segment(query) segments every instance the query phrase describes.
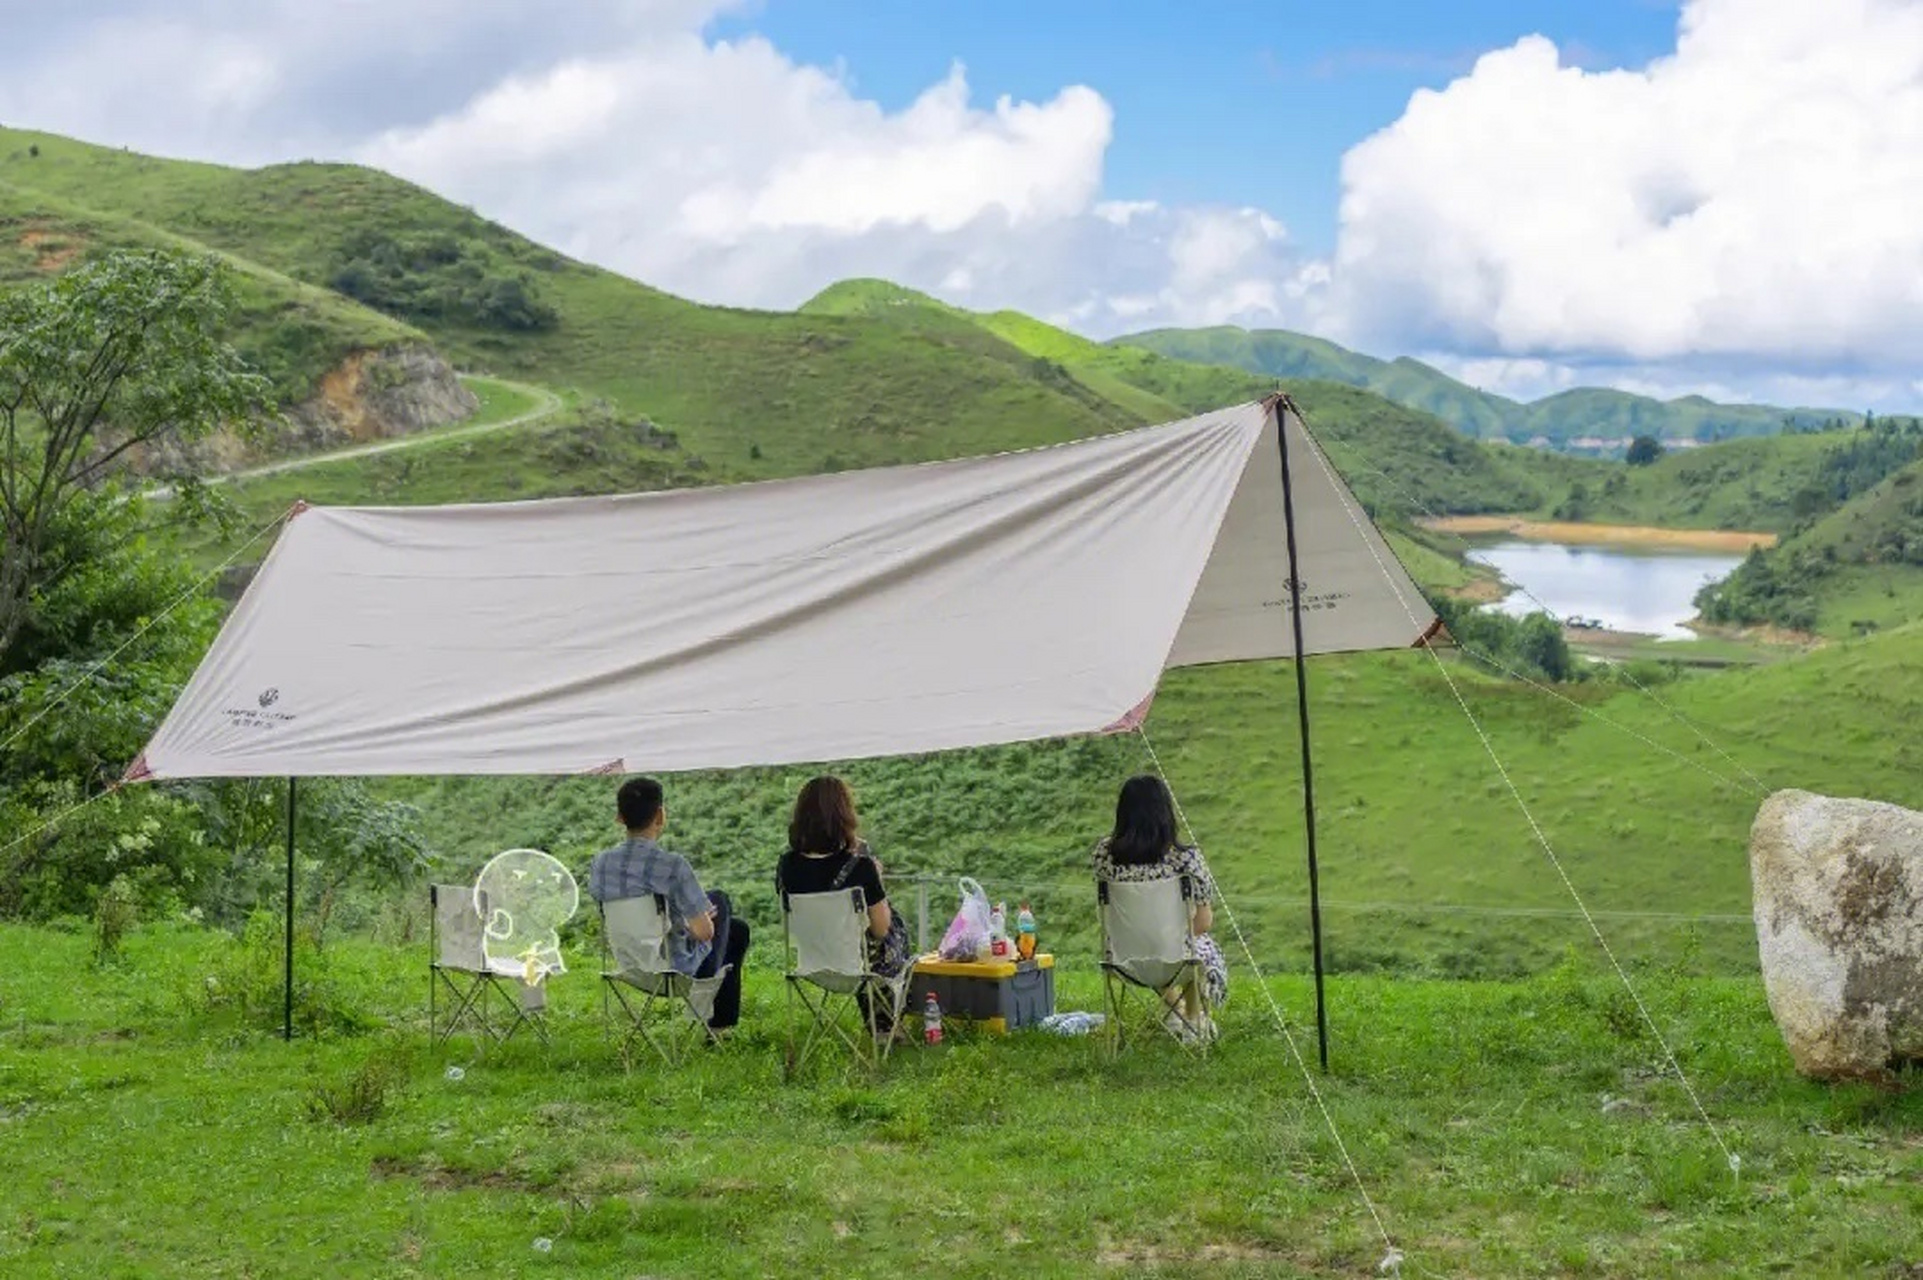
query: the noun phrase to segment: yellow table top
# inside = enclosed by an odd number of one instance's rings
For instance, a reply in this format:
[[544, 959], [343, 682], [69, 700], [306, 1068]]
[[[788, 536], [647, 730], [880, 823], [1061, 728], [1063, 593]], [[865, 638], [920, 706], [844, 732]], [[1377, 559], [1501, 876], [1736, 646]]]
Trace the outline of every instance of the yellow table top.
[[914, 963], [913, 971], [918, 974], [996, 979], [1010, 978], [1022, 968], [1049, 969], [1053, 967], [1052, 953], [1037, 952], [1028, 963], [1011, 956], [1005, 959], [992, 959], [987, 962], [942, 960], [936, 952], [919, 957]]

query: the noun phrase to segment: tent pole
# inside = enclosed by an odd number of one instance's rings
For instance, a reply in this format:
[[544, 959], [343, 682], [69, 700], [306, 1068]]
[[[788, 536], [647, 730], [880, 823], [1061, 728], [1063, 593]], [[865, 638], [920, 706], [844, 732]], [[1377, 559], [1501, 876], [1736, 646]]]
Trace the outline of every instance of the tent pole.
[[1286, 397], [1280, 397], [1274, 408], [1281, 465], [1288, 562], [1303, 779], [1303, 799], [1305, 812], [1319, 1062], [1323, 1072], [1328, 1071], [1328, 1040], [1323, 955], [1309, 713], [1301, 604], [1302, 584], [1299, 573], [1290, 458], [1286, 432], [1286, 415], [1293, 407]]
[[296, 779], [289, 775], [287, 783], [286, 824], [286, 878], [284, 952], [284, 1040], [292, 1041], [295, 905], [295, 836], [297, 813]]

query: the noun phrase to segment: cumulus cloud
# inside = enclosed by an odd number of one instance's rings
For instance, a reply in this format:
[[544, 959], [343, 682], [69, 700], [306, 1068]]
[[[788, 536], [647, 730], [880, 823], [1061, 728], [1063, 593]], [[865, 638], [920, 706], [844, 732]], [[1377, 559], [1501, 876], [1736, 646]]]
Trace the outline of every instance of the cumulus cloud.
[[895, 113], [859, 97], [840, 76], [793, 62], [765, 40], [714, 41], [686, 32], [509, 79], [425, 125], [388, 130], [359, 149], [360, 158], [424, 182], [578, 254], [696, 298], [750, 305], [791, 306], [846, 275], [884, 275], [968, 305], [1020, 308], [1108, 333], [1142, 321], [1279, 323], [1297, 265], [1284, 228], [1261, 210], [1186, 208], [1099, 200], [1114, 113], [1094, 89], [1070, 85], [1044, 101], [975, 103], [960, 65]]
[[1869, 386], [1878, 367], [1911, 360], [1923, 323], [1923, 79], [1923, 5], [1913, 0], [1693, 0], [1683, 11], [1676, 53], [1639, 70], [1586, 71], [1568, 64], [1550, 41], [1535, 36], [1481, 58], [1470, 73], [1438, 92], [1417, 92], [1401, 119], [1347, 153], [1331, 319], [1346, 335], [1384, 346], [1597, 362], [1731, 361], [1803, 374], [1848, 363]]
[[898, 109], [862, 97], [839, 68], [801, 64], [764, 39], [715, 40], [709, 22], [745, 0], [175, 0], [100, 0], [7, 17], [0, 49], [0, 119], [164, 153], [251, 164], [305, 157], [364, 160], [407, 176], [576, 256], [702, 301], [789, 308], [839, 277], [882, 275], [975, 308], [1015, 307], [1098, 336], [1162, 325], [1238, 324], [1313, 330], [1381, 354], [1412, 352], [1481, 386], [1526, 398], [1585, 383], [1908, 408], [1919, 398], [1911, 357], [1923, 329], [1923, 43], [1923, 0], [1688, 0], [1674, 54], [1635, 70], [1585, 70], [1594, 59], [1536, 36], [1482, 56], [1442, 90], [1417, 92], [1400, 118], [1346, 155], [1336, 251], [1318, 260], [1261, 208], [1162, 203], [1104, 189], [1103, 165], [1120, 122], [1097, 86], [1067, 85], [1032, 100], [977, 101], [959, 65]]
[[80, 5], [0, 5], [7, 40], [0, 42], [0, 118], [168, 155], [184, 154], [241, 163], [264, 163], [307, 156], [338, 156], [382, 127], [426, 121], [457, 107], [512, 74], [549, 65], [572, 51], [692, 29], [741, 0], [554, 0], [538, 6], [519, 0], [90, 0]]

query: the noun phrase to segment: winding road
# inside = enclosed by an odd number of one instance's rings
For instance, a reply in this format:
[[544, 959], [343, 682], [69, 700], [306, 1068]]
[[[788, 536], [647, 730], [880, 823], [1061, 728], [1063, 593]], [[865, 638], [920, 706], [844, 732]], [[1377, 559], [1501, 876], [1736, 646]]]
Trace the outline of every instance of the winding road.
[[[207, 483], [212, 485], [273, 475], [368, 456], [474, 437], [528, 425], [557, 413], [562, 405], [560, 396], [544, 387], [490, 376], [482, 380], [533, 397], [535, 404], [525, 411], [497, 421], [428, 430], [328, 451], [300, 455], [258, 466], [205, 477]], [[146, 492], [149, 500], [169, 501], [175, 495], [172, 486], [161, 486]]]

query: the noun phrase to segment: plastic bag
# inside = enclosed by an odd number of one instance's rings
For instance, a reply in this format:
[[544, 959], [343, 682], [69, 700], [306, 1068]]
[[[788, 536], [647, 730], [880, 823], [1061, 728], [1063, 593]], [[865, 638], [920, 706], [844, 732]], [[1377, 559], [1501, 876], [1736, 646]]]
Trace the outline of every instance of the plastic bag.
[[939, 954], [942, 959], [954, 961], [974, 961], [989, 945], [991, 908], [982, 886], [971, 878], [963, 877], [958, 881], [962, 897], [961, 906], [949, 925], [940, 945]]

